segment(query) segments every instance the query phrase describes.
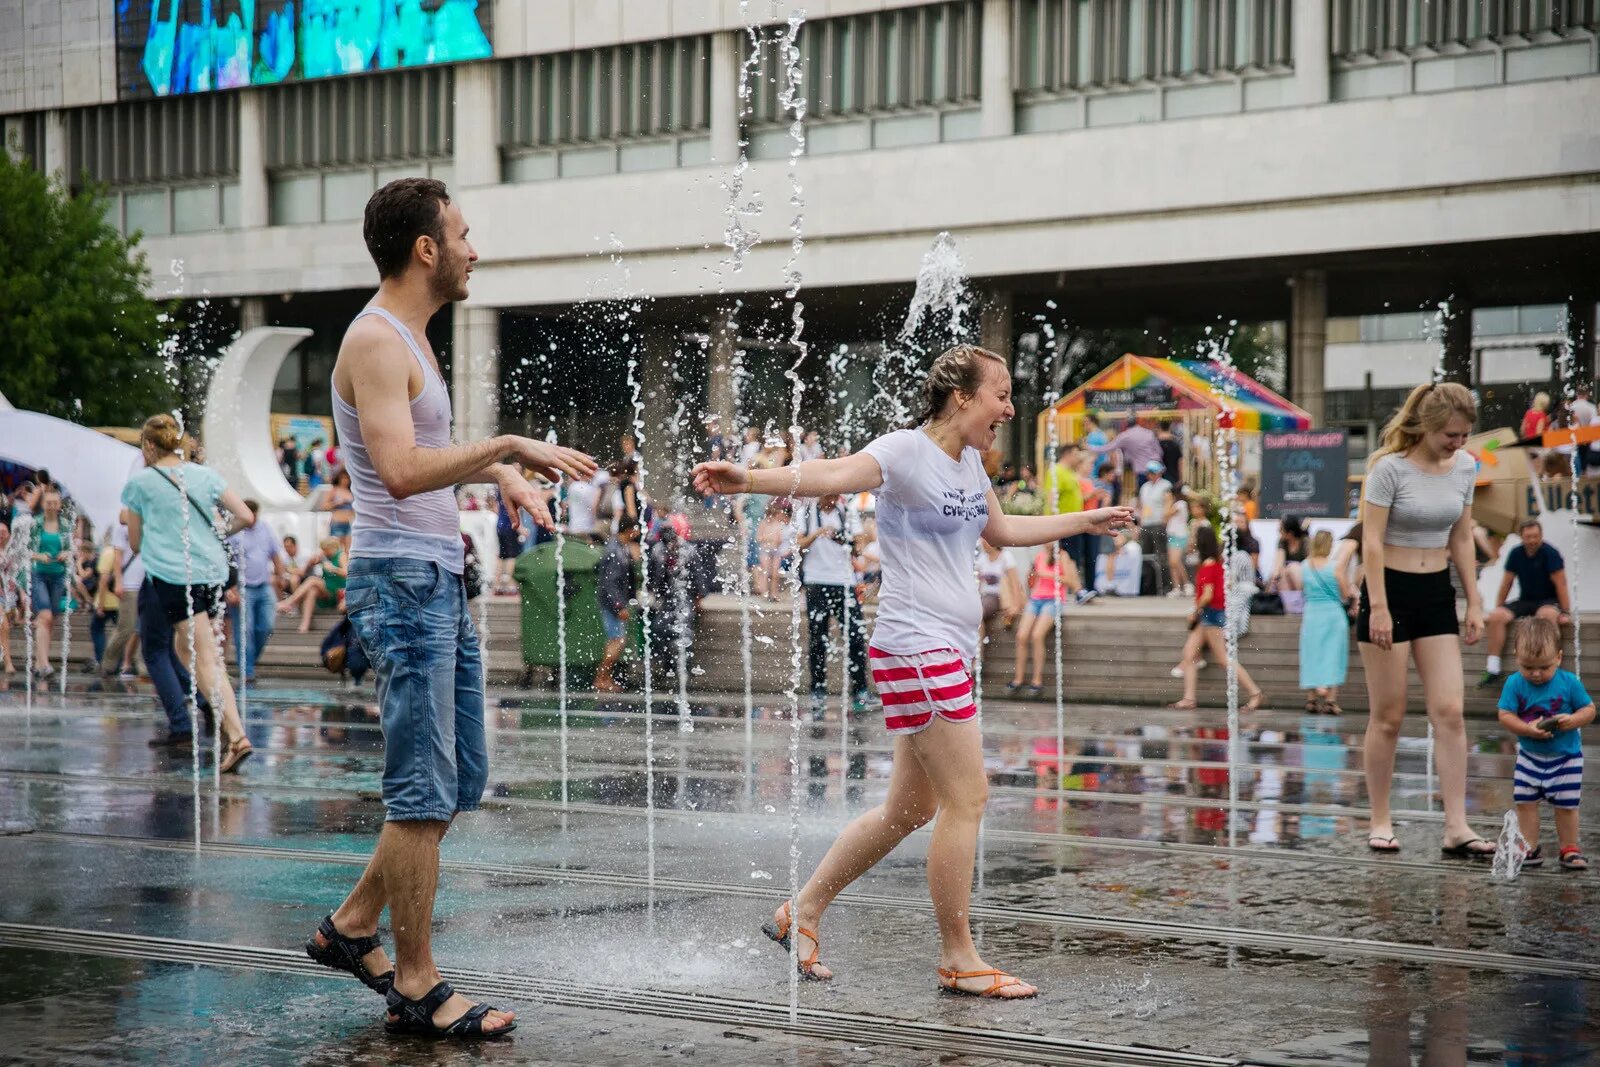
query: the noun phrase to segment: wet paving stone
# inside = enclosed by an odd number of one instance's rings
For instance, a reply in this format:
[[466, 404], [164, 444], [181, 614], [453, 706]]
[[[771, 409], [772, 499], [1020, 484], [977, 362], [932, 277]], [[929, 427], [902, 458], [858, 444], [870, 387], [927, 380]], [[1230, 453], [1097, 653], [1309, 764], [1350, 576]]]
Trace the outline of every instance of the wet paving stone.
[[[985, 956], [1042, 986], [1038, 1000], [1006, 1005], [937, 995], [937, 944], [925, 884], [926, 832], [915, 835], [830, 909], [821, 934], [835, 982], [801, 985], [798, 1006], [835, 1016], [981, 1029], [1000, 1042], [996, 1056], [913, 1048], [864, 1024], [860, 1040], [784, 1033], [789, 987], [783, 954], [758, 931], [789, 882], [788, 724], [767, 715], [750, 727], [716, 704], [683, 735], [670, 709], [656, 725], [655, 812], [645, 810], [644, 721], [631, 705], [568, 719], [569, 811], [560, 810], [560, 719], [544, 707], [499, 708], [487, 805], [448, 835], [434, 937], [440, 963], [515, 981], [522, 1023], [515, 1037], [475, 1049], [415, 1044], [383, 1034], [378, 1000], [338, 976], [295, 971], [299, 942], [352, 885], [380, 825], [381, 737], [359, 703], [313, 690], [250, 702], [257, 757], [219, 791], [189, 763], [152, 751], [148, 697], [120, 694], [75, 695], [28, 710], [0, 702], [0, 925], [0, 1060], [30, 1063], [603, 1063], [985, 1064], [1028, 1059], [1011, 1034], [1155, 1047], [1260, 1064], [1588, 1063], [1600, 1038], [1600, 880], [1550, 869], [1495, 883], [1486, 865], [1443, 861], [1420, 780], [1400, 779], [1402, 855], [1394, 862], [1365, 852], [1357, 721], [1333, 741], [1286, 715], [1252, 728], [1229, 845], [1226, 749], [1208, 736], [1216, 716], [1150, 711], [1143, 729], [1135, 709], [1087, 709], [1073, 718], [1065, 765], [1055, 768], [1053, 716], [1034, 709], [990, 709], [985, 720], [992, 795], [982, 846], [975, 926]], [[888, 766], [881, 731], [825, 723], [803, 735], [802, 876], [848, 818], [882, 799]], [[1485, 733], [1471, 766], [1472, 817], [1488, 833], [1509, 800], [1508, 762]], [[683, 1005], [720, 997], [762, 1006], [767, 1025], [732, 1024], [674, 1008], [664, 1017], [628, 1001], [627, 990]], [[226, 947], [203, 963], [184, 962], [180, 941], [275, 953], [253, 970], [228, 965]], [[16, 947], [11, 930], [77, 930], [75, 950]], [[159, 939], [153, 960], [117, 956], [121, 935]], [[1586, 796], [1584, 843], [1600, 844]], [[1401, 772], [1421, 772], [1420, 751], [1406, 752]], [[593, 985], [592, 1002], [560, 993]]]

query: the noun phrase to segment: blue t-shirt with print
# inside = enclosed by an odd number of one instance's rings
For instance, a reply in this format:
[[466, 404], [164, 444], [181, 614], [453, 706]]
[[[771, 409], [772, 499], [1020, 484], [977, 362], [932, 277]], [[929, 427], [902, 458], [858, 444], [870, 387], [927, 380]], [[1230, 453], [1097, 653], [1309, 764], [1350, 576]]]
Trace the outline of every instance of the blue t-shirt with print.
[[[1573, 713], [1591, 704], [1592, 700], [1577, 675], [1564, 670], [1557, 670], [1545, 684], [1534, 686], [1520, 672], [1512, 674], [1504, 685], [1498, 706], [1500, 710], [1511, 712], [1524, 722], [1531, 724], [1550, 716]], [[1580, 730], [1553, 731], [1550, 740], [1518, 737], [1519, 747], [1530, 754], [1545, 757], [1581, 754]]]

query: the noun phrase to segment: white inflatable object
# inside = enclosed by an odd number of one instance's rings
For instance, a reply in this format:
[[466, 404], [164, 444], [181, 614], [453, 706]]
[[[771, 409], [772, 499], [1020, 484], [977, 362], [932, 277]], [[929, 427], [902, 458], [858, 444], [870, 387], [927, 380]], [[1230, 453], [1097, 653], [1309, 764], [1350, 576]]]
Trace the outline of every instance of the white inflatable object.
[[262, 326], [246, 331], [225, 350], [210, 382], [202, 425], [207, 465], [217, 472], [241, 497], [257, 500], [265, 510], [308, 512], [312, 506], [285, 478], [276, 456], [271, 427], [271, 407], [273, 387], [285, 357], [313, 331], [297, 327]]
[[0, 408], [0, 458], [36, 470], [45, 468], [90, 520], [98, 537], [116, 523], [124, 483], [143, 462], [139, 450], [96, 430], [44, 414], [16, 409], [8, 404]]

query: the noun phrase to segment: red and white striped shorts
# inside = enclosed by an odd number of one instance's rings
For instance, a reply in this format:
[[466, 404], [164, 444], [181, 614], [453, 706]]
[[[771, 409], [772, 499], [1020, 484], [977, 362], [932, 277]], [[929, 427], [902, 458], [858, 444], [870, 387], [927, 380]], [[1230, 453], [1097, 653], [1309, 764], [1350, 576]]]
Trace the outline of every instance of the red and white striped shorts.
[[929, 727], [935, 714], [952, 722], [966, 722], [976, 715], [973, 678], [961, 654], [954, 649], [943, 648], [907, 655], [895, 655], [870, 647], [869, 658], [873, 681], [883, 704], [886, 728], [890, 734], [915, 733]]

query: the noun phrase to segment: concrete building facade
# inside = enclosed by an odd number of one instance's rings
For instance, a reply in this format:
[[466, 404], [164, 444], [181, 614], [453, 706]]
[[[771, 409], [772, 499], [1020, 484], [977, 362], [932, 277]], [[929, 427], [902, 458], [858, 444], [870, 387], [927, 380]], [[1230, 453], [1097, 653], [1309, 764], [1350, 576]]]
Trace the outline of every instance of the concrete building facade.
[[[587, 361], [633, 351], [652, 404], [651, 425], [684, 426], [684, 405], [730, 418], [747, 399], [733, 370], [789, 359], [791, 270], [801, 278], [812, 364], [842, 346], [859, 353], [894, 336], [924, 253], [939, 232], [953, 235], [980, 302], [975, 321], [984, 341], [1011, 353], [1022, 335], [1056, 327], [1283, 321], [1289, 395], [1321, 420], [1363, 429], [1427, 359], [1418, 346], [1444, 347], [1458, 376], [1508, 385], [1550, 378], [1548, 308], [1558, 307], [1592, 377], [1600, 259], [1600, 1], [1558, 0], [1542, 5], [1448, 0], [1038, 0], [488, 0], [493, 60], [147, 100], [119, 100], [112, 0], [0, 1], [0, 118], [9, 147], [72, 184], [102, 183], [117, 226], [142, 232], [157, 291], [208, 300], [228, 327], [275, 321], [318, 331], [279, 383], [285, 407], [313, 405], [341, 327], [376, 282], [358, 224], [367, 195], [391, 176], [428, 172], [445, 180], [463, 203], [481, 258], [468, 302], [437, 327], [455, 379], [459, 433], [481, 437], [503, 419], [562, 421], [535, 393], [569, 388], [572, 420], [606, 407], [613, 371], [583, 373]], [[1434, 340], [1383, 333], [1443, 302], [1453, 325]], [[1474, 341], [1509, 321], [1527, 342], [1520, 358]], [[739, 270], [730, 268], [729, 228], [759, 235]], [[786, 103], [796, 94], [807, 102], [798, 155]], [[784, 42], [790, 33], [800, 82], [785, 93]], [[805, 249], [792, 263], [791, 224], [798, 217]]]

